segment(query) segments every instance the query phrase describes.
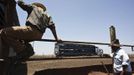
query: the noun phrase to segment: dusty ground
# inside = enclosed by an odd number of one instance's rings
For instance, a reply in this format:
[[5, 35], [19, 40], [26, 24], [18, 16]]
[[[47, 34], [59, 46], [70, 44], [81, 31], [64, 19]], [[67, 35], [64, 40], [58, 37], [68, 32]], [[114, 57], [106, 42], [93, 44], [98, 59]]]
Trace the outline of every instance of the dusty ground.
[[[79, 58], [70, 58], [54, 59], [56, 58], [52, 59], [48, 58], [36, 60], [30, 60], [26, 62], [14, 65], [16, 67], [10, 67], [12, 71], [11, 72], [10, 71], [11, 75], [108, 75], [108, 72], [111, 75], [112, 75], [112, 62], [111, 58], [99, 58], [95, 57], [94, 59], [94, 57], [90, 58], [86, 57], [83, 58], [79, 57], [81, 58], [77, 57]], [[133, 70], [134, 72], [134, 58], [131, 58]]]
[[[27, 62], [28, 66], [28, 75], [108, 75], [108, 73], [112, 75], [111, 72], [112, 74], [112, 62], [111, 58], [67, 58], [65, 59], [57, 59], [49, 60], [51, 59], [47, 60], [33, 61], [29, 61]], [[134, 69], [134, 60], [132, 57], [131, 59], [133, 63], [132, 65]]]

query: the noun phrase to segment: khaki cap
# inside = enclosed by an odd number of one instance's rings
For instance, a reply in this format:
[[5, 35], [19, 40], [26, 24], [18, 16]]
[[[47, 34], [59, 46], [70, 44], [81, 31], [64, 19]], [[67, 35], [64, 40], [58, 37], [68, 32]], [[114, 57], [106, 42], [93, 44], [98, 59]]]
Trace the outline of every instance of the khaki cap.
[[45, 11], [46, 11], [46, 7], [42, 4], [37, 2], [31, 4], [34, 5], [38, 7], [40, 7]]

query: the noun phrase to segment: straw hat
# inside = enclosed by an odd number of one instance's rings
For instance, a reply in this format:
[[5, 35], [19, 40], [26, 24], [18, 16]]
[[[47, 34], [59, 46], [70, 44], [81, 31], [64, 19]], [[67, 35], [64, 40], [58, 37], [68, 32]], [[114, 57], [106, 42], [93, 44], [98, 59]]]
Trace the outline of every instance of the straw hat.
[[120, 45], [120, 43], [118, 39], [114, 39], [116, 40], [112, 41], [112, 44], [115, 44]]
[[46, 7], [42, 4], [37, 2], [31, 4], [34, 5], [38, 7], [40, 7], [45, 11], [46, 11]]
[[115, 48], [120, 48], [120, 43], [118, 39], [116, 39], [113, 41], [112, 42], [113, 45], [110, 47], [115, 47], [113, 48], [117, 47]]

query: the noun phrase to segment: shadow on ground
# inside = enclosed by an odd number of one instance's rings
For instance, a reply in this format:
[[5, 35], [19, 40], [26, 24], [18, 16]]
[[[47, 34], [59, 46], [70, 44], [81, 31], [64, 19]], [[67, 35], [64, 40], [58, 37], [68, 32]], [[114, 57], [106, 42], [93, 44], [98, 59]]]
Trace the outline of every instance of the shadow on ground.
[[[112, 71], [112, 65], [110, 64], [106, 65], [100, 65], [86, 66], [82, 67], [68, 68], [64, 68], [50, 69], [45, 69], [43, 70], [37, 71], [32, 75], [108, 75], [109, 72], [111, 75]], [[27, 68], [27, 64], [26, 63], [22, 63], [20, 64], [12, 65], [15, 67], [10, 66], [9, 70], [10, 68], [10, 75], [27, 75], [27, 71], [28, 73]], [[133, 73], [134, 71], [134, 62], [132, 62], [132, 63]], [[2, 67], [1, 68], [2, 70]]]
[[27, 68], [27, 63], [23, 63], [11, 64], [8, 62], [6, 63], [0, 63], [0, 75], [27, 75], [27, 71], [28, 73]]
[[10, 75], [27, 75], [27, 64], [25, 63], [18, 63], [20, 64], [16, 64], [12, 66], [10, 73]]
[[[35, 72], [35, 74], [33, 75], [90, 75], [90, 73], [94, 72], [98, 72], [107, 73], [106, 68], [105, 70], [104, 66], [100, 65], [95, 65], [93, 66], [80, 67], [76, 68], [65, 68], [55, 69], [51, 69], [43, 70]], [[112, 73], [112, 66], [110, 65], [105, 65], [108, 70], [108, 72]]]
[[[112, 65], [110, 64], [106, 65], [99, 65], [87, 66], [83, 67], [71, 68], [66, 68], [52, 69], [48, 69], [37, 71], [33, 74], [36, 75], [108, 75], [108, 73], [111, 75], [112, 73]], [[134, 73], [134, 62], [131, 63], [133, 70]]]

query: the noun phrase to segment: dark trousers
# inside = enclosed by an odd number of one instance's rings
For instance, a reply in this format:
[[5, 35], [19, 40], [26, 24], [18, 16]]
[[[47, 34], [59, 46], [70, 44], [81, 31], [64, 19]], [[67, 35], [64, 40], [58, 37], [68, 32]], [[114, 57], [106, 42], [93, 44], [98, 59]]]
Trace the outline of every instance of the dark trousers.
[[25, 44], [21, 41], [19, 40], [28, 40], [41, 39], [41, 38], [43, 34], [43, 33], [40, 32], [36, 27], [28, 26], [11, 26], [13, 27], [9, 27], [2, 29], [1, 36], [2, 39], [5, 43], [14, 48], [15, 52], [18, 53], [24, 50], [25, 48]]

